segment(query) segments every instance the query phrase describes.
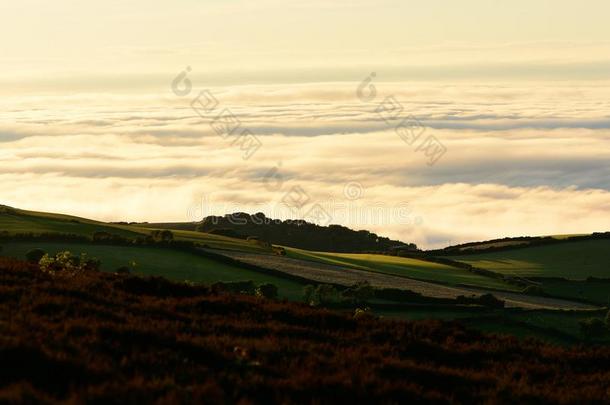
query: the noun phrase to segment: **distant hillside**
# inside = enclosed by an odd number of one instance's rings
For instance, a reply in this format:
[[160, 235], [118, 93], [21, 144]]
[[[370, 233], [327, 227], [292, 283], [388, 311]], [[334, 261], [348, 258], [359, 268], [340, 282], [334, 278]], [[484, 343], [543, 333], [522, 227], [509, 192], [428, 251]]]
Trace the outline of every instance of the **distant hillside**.
[[[57, 241], [81, 237], [92, 239], [95, 234], [99, 232], [110, 234], [133, 240], [149, 235], [155, 228], [146, 223], [136, 226], [134, 222], [107, 223], [79, 217], [54, 213], [31, 211], [0, 205], [0, 240], [29, 240], [33, 237], [37, 240]], [[268, 252], [268, 248], [240, 239], [186, 230], [175, 230], [180, 228], [163, 227], [166, 229], [172, 229], [175, 239], [179, 241], [187, 241], [201, 244], [213, 248], [246, 251], [255, 251]], [[191, 223], [191, 227], [186, 229], [194, 229]]]
[[245, 213], [235, 213], [231, 215], [206, 217], [201, 223], [194, 225], [195, 230], [202, 232], [242, 238], [254, 237], [273, 244], [317, 251], [340, 252], [385, 252], [401, 246], [413, 250], [417, 249], [416, 244], [406, 244], [398, 240], [393, 240], [365, 230], [357, 231], [339, 225], [321, 226], [301, 220], [273, 220], [260, 213], [252, 215]]
[[560, 244], [579, 241], [602, 240], [610, 240], [610, 232], [596, 232], [591, 234], [568, 235], [538, 236], [506, 237], [504, 238], [478, 242], [471, 242], [450, 246], [440, 249], [426, 251], [427, 254], [434, 255], [458, 255], [479, 254], [483, 252], [489, 252], [511, 250], [538, 246]]
[[199, 223], [186, 222], [180, 223], [147, 223], [124, 222], [108, 223], [62, 214], [31, 211], [0, 205], [0, 237], [18, 234], [58, 234], [91, 237], [97, 232], [105, 232], [127, 238], [134, 239], [147, 234], [156, 229], [172, 229], [177, 240], [185, 240], [204, 244], [213, 248], [265, 251], [269, 250], [265, 243], [258, 244], [245, 241], [250, 237], [257, 238], [264, 242], [309, 250], [352, 253], [365, 252], [384, 252], [397, 248], [412, 250], [418, 249], [415, 245], [379, 236], [366, 230], [356, 231], [337, 225], [323, 227], [300, 220], [279, 221], [267, 218], [262, 214], [251, 215], [243, 213], [228, 214], [222, 217], [208, 217]]
[[574, 280], [584, 280], [590, 277], [610, 280], [610, 239], [607, 234], [600, 234], [597, 238], [568, 240], [551, 243], [533, 244], [522, 247], [510, 249], [489, 249], [483, 250], [479, 253], [457, 254], [448, 258], [461, 262], [509, 276], [526, 277], [559, 277]]
[[610, 349], [604, 346], [563, 348], [528, 340], [487, 335], [467, 330], [455, 323], [383, 321], [367, 315], [342, 314], [291, 303], [214, 292], [207, 288], [172, 283], [160, 278], [146, 279], [89, 271], [76, 278], [53, 276], [43, 273], [34, 265], [0, 258], [0, 403], [244, 403], [259, 404], [282, 403], [540, 403], [602, 403], [606, 400]]
[[123, 227], [74, 216], [52, 213], [40, 212], [24, 210], [3, 205], [0, 205], [0, 235], [4, 233], [13, 234], [19, 234], [32, 233], [36, 234], [49, 233], [66, 234], [84, 236], [91, 236], [97, 232], [106, 232], [128, 238], [132, 238], [142, 235], [138, 231]]

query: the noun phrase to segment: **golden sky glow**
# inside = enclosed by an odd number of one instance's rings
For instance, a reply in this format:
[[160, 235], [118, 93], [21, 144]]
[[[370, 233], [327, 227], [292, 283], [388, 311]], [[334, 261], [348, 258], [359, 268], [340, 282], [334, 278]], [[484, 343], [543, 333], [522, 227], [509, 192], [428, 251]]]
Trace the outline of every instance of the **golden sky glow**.
[[[608, 1], [375, 1], [150, 1], [20, 1], [0, 2], [0, 203], [31, 209], [56, 211], [108, 220], [188, 221], [204, 199], [215, 214], [238, 210], [271, 212], [291, 187], [299, 186], [332, 213], [334, 222], [375, 231], [430, 247], [469, 240], [515, 235], [606, 231], [610, 222], [610, 27]], [[223, 108], [228, 108], [264, 145], [247, 161], [189, 107], [192, 100], [202, 89], [209, 89]], [[416, 117], [448, 150], [434, 166], [396, 135], [395, 125], [384, 122], [374, 110], [387, 96], [393, 96], [410, 116]], [[346, 215], [337, 206], [376, 207], [383, 203], [386, 210], [408, 207], [408, 219], [382, 220]], [[356, 88], [373, 71], [377, 98], [366, 103], [356, 97]], [[178, 97], [171, 89], [172, 80], [189, 65], [190, 94]], [[284, 188], [270, 189], [265, 186], [265, 173], [278, 166], [285, 179]], [[345, 197], [345, 186], [357, 183], [363, 190], [355, 201]]]

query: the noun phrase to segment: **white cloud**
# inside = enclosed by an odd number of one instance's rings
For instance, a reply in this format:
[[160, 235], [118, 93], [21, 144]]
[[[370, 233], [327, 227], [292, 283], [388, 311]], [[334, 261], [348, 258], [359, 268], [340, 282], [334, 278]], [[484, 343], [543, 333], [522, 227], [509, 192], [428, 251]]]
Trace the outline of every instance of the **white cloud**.
[[[610, 86], [589, 84], [469, 85], [378, 83], [378, 102], [388, 95], [395, 95], [409, 113], [432, 125], [423, 136], [434, 135], [447, 147], [447, 152], [434, 167], [427, 166], [424, 154], [401, 141], [394, 131], [373, 112], [375, 104], [362, 104], [355, 98], [355, 83], [330, 83], [288, 86], [250, 86], [212, 89], [222, 108], [228, 107], [263, 141], [263, 147], [248, 161], [242, 160], [240, 151], [218, 135], [189, 108], [189, 99], [163, 95], [91, 95], [6, 98], [0, 118], [7, 124], [0, 126], [0, 191], [3, 203], [30, 209], [57, 211], [107, 220], [187, 221], [187, 214], [203, 195], [211, 199], [217, 214], [234, 210], [271, 212], [289, 189], [297, 184], [333, 214], [335, 221], [357, 228], [365, 228], [426, 246], [513, 235], [587, 232], [606, 230], [610, 217], [610, 156], [608, 120]], [[407, 218], [377, 220], [347, 215], [341, 206], [358, 205], [361, 212], [381, 206], [388, 212], [410, 208]], [[264, 183], [264, 175], [278, 163], [285, 182], [281, 189], [269, 190]], [[343, 188], [349, 182], [358, 182], [365, 188], [362, 198], [354, 202], [345, 198]]]

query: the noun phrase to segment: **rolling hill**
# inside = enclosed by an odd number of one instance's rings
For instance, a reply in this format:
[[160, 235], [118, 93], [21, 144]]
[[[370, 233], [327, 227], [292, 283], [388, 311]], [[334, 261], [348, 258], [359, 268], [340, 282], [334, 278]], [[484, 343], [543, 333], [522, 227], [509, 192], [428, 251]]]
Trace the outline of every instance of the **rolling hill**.
[[0, 232], [4, 231], [11, 234], [26, 233], [47, 233], [70, 234], [82, 236], [91, 236], [96, 232], [107, 232], [130, 238], [134, 238], [142, 234], [138, 231], [121, 226], [117, 226], [101, 222], [73, 216], [59, 214], [39, 212], [23, 210], [6, 206], [0, 205]]
[[129, 267], [133, 261], [136, 265], [132, 273], [136, 275], [165, 277], [169, 280], [180, 282], [185, 281], [209, 285], [218, 282], [252, 281], [257, 284], [271, 283], [278, 287], [278, 293], [280, 297], [297, 301], [302, 298], [302, 290], [305, 284], [286, 278], [251, 270], [234, 264], [224, 263], [213, 259], [188, 252], [144, 246], [131, 247], [127, 246], [94, 245], [82, 243], [39, 242], [15, 242], [11, 243], [2, 243], [2, 255], [19, 259], [24, 259], [27, 252], [32, 249], [38, 248], [52, 255], [67, 250], [77, 255], [84, 253], [101, 261], [101, 271], [113, 272], [123, 266]]
[[[84, 236], [91, 238], [97, 232], [105, 232], [127, 238], [132, 239], [150, 234], [151, 230], [160, 229], [146, 224], [134, 225], [101, 222], [84, 218], [60, 214], [30, 211], [4, 206], [0, 206], [0, 232], [5, 232], [9, 235], [28, 233], [38, 234], [43, 233]], [[219, 249], [234, 249], [242, 251], [267, 251], [268, 249], [242, 239], [191, 231], [175, 230], [174, 235], [177, 240], [191, 241]]]
[[466, 285], [507, 290], [519, 290], [516, 286], [506, 283], [500, 279], [488, 277], [455, 267], [414, 258], [374, 254], [354, 254], [319, 252], [312, 252], [298, 249], [288, 248], [287, 255], [291, 257], [318, 262], [393, 275], [404, 276], [413, 279], [438, 282], [456, 285]]
[[506, 275], [524, 277], [558, 277], [575, 280], [583, 280], [589, 277], [602, 278], [610, 278], [610, 239], [604, 239], [594, 240], [576, 241], [538, 246], [531, 246], [494, 252], [463, 255], [449, 257], [454, 260], [470, 264], [477, 267], [486, 269]]
[[[590, 235], [566, 235], [532, 239], [521, 245], [503, 246], [490, 246], [489, 242], [468, 244], [467, 251], [460, 247], [451, 247], [441, 251], [442, 257], [507, 276], [520, 278], [529, 282], [545, 294], [568, 299], [585, 300], [594, 303], [610, 306], [610, 239], [607, 232]], [[445, 256], [450, 251], [453, 255]]]
[[165, 229], [196, 230], [202, 232], [216, 234], [223, 234], [245, 239], [249, 237], [255, 237], [273, 244], [311, 250], [319, 250], [333, 252], [384, 252], [399, 247], [410, 250], [417, 250], [416, 245], [390, 239], [365, 230], [356, 231], [340, 225], [321, 226], [302, 220], [289, 220], [283, 221], [266, 217], [262, 212], [252, 215], [245, 213], [233, 213], [223, 216], [213, 216], [207, 217], [199, 223], [176, 223], [154, 224], [150, 225]]
[[[487, 249], [462, 255], [444, 256], [441, 263], [430, 252], [393, 250], [387, 254], [357, 253], [332, 253], [268, 245], [258, 239], [248, 240], [184, 229], [171, 229], [173, 240], [169, 242], [154, 242], [150, 235], [163, 228], [155, 224], [107, 223], [72, 216], [28, 211], [2, 206], [0, 210], [0, 255], [23, 259], [30, 249], [39, 248], [52, 255], [65, 249], [75, 254], [86, 253], [101, 260], [101, 269], [110, 273], [134, 261], [136, 265], [131, 273], [141, 276], [161, 276], [170, 280], [208, 285], [218, 282], [236, 282], [251, 281], [258, 285], [270, 283], [278, 287], [279, 297], [298, 302], [304, 299], [304, 287], [328, 284], [338, 287], [335, 297], [324, 305], [354, 308], [352, 304], [340, 300], [344, 291], [359, 282], [369, 282], [381, 297], [387, 294], [394, 298], [374, 298], [366, 304], [389, 317], [410, 319], [430, 316], [442, 319], [461, 319], [472, 327], [538, 337], [563, 343], [579, 341], [578, 322], [589, 318], [602, 316], [600, 305], [610, 305], [609, 282], [602, 280], [585, 280], [566, 263], [566, 257], [574, 256], [572, 263], [585, 263], [599, 274], [606, 261], [604, 240], [573, 240], [568, 236], [562, 244], [537, 245], [494, 251]], [[529, 276], [525, 281], [520, 272], [525, 270], [516, 265], [504, 272], [490, 267], [491, 272], [474, 271], [468, 267], [469, 260], [478, 267], [495, 260], [511, 263], [506, 257], [491, 258], [487, 255], [501, 255], [524, 254], [528, 252], [530, 260], [536, 260], [554, 270], [548, 273], [569, 275], [570, 279]], [[492, 316], [476, 299], [489, 293], [500, 298], [507, 310], [495, 310]], [[555, 323], [552, 329], [541, 329], [535, 324], [554, 316], [564, 319], [565, 323]], [[518, 309], [542, 312], [518, 318], [509, 310]], [[94, 236], [100, 233], [121, 237], [116, 240], [95, 240]], [[523, 293], [526, 286], [540, 286], [540, 291]], [[396, 254], [412, 254], [414, 257], [401, 257]], [[405, 292], [396, 299], [396, 290]], [[562, 257], [561, 251], [570, 253]]]

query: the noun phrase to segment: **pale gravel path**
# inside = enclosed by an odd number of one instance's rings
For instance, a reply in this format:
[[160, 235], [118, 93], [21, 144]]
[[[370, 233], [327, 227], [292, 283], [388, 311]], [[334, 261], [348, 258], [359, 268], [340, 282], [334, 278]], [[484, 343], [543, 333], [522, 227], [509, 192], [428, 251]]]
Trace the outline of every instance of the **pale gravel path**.
[[368, 281], [373, 287], [386, 288], [396, 288], [410, 290], [421, 294], [425, 296], [441, 298], [455, 298], [461, 295], [469, 296], [490, 293], [505, 302], [507, 307], [518, 307], [532, 309], [593, 309], [597, 308], [590, 305], [559, 299], [531, 296], [510, 292], [503, 292], [472, 287], [454, 287], [392, 275], [331, 265], [281, 256], [208, 249], [215, 253], [224, 255], [243, 262], [283, 272], [312, 280], [321, 283], [329, 283], [349, 286], [360, 281]]

